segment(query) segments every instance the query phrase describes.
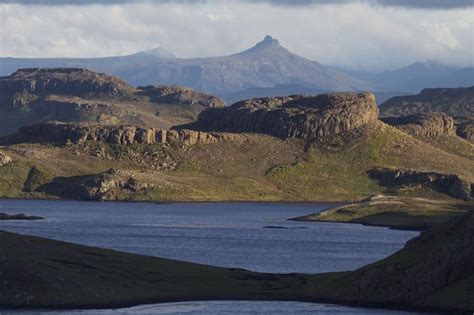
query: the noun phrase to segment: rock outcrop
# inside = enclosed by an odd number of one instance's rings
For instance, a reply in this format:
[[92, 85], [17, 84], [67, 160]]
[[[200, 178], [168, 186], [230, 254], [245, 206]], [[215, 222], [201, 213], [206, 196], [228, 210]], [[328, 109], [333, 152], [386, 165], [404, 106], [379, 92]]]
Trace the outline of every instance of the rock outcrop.
[[373, 178], [380, 180], [382, 185], [389, 186], [420, 185], [448, 195], [455, 198], [467, 200], [474, 198], [474, 183], [468, 181], [457, 175], [451, 174], [442, 174], [434, 172], [425, 172], [410, 170], [406, 170], [382, 168], [370, 170], [369, 175]]
[[0, 152], [0, 167], [3, 166], [4, 166], [12, 162], [12, 160], [9, 156], [4, 154], [5, 153]]
[[462, 116], [464, 117], [455, 117], [456, 132], [459, 137], [461, 137], [474, 144], [474, 117]]
[[38, 192], [42, 192], [68, 199], [83, 200], [93, 200], [97, 201], [114, 200], [120, 199], [125, 194], [133, 193], [138, 195], [140, 192], [153, 187], [149, 184], [141, 183], [134, 178], [119, 170], [115, 169], [110, 169], [102, 173], [84, 176], [63, 178], [57, 178], [37, 189]]
[[166, 104], [197, 105], [212, 108], [218, 108], [226, 106], [225, 102], [221, 99], [217, 97], [188, 88], [174, 85], [169, 86], [163, 85], [154, 86], [138, 87], [139, 95], [142, 95], [150, 97], [150, 101], [155, 103]]
[[452, 117], [440, 112], [435, 112], [433, 113], [421, 114], [399, 117], [388, 117], [382, 118], [382, 121], [414, 136], [417, 137], [435, 138], [441, 136], [450, 136], [455, 135], [456, 132], [454, 120]]
[[84, 126], [60, 123], [43, 123], [24, 127], [19, 130], [17, 134], [12, 137], [7, 137], [6, 140], [9, 143], [16, 141], [45, 142], [63, 144], [69, 143], [78, 144], [82, 144], [88, 142], [97, 142], [107, 144], [119, 144], [123, 145], [134, 144], [152, 144], [157, 143], [174, 145], [175, 144], [189, 145], [214, 143], [220, 141], [231, 141], [242, 140], [241, 136], [236, 134], [216, 133], [211, 133], [188, 130], [169, 130], [137, 127], [133, 126]]
[[296, 96], [254, 99], [236, 103], [230, 107], [207, 109], [200, 114], [197, 122], [181, 127], [195, 130], [206, 131], [240, 132], [261, 133], [283, 138], [293, 138], [312, 139], [324, 136], [333, 135], [353, 130], [376, 123], [378, 119], [378, 111], [374, 95], [370, 93], [336, 93], [313, 96]]

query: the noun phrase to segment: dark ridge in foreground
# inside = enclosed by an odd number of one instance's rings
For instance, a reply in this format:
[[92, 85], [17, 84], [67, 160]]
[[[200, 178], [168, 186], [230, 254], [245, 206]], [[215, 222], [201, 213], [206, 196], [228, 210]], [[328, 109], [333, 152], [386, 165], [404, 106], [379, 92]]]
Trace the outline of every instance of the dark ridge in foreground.
[[0, 232], [0, 307], [15, 308], [114, 308], [147, 303], [193, 300], [286, 300], [337, 303], [341, 304], [389, 308], [451, 311], [470, 313], [474, 310], [474, 246], [474, 214], [470, 213], [464, 217], [422, 232], [420, 236], [408, 242], [404, 249], [385, 259], [352, 272], [343, 272], [314, 275], [300, 274], [266, 274], [237, 269], [215, 267], [131, 254], [4, 232]]

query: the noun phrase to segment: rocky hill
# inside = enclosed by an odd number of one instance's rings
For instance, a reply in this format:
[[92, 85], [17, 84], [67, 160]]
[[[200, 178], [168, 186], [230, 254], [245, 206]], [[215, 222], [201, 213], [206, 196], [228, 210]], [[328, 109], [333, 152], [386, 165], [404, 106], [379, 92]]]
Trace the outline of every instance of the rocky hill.
[[397, 96], [390, 99], [383, 103], [380, 107], [380, 112], [382, 116], [404, 116], [421, 113], [442, 112], [454, 117], [463, 116], [474, 116], [474, 86], [466, 88], [440, 88], [426, 89], [422, 90], [420, 94], [404, 96]]
[[[105, 198], [145, 200], [351, 200], [388, 192], [402, 195], [466, 199], [469, 193], [462, 195], [439, 187], [445, 184], [431, 185], [429, 180], [387, 185], [370, 175], [376, 169], [410, 170], [414, 174], [445, 174], [469, 183], [474, 181], [473, 146], [453, 133], [453, 121], [442, 113], [407, 121], [392, 122], [399, 130], [378, 120], [378, 110], [372, 93], [334, 93], [311, 96], [301, 95], [247, 100], [226, 108], [214, 98], [189, 90], [173, 87], [147, 87], [135, 90], [125, 96], [129, 101], [122, 103], [109, 103], [123, 110], [136, 105], [134, 98], [147, 103], [142, 107], [160, 111], [173, 107], [195, 107], [203, 109], [196, 123], [182, 124], [171, 131], [149, 123], [122, 122], [111, 123], [92, 121], [77, 123], [41, 123], [22, 127], [17, 133], [0, 139], [0, 150], [12, 161], [0, 168], [0, 197], [83, 198], [69, 193], [80, 190], [73, 189], [63, 192], [60, 187], [72, 187], [101, 182], [94, 180], [109, 169], [114, 168], [148, 188], [135, 191], [127, 189], [125, 185], [118, 185], [112, 194], [104, 194]], [[158, 103], [169, 97], [182, 99], [185, 105], [165, 107]], [[75, 96], [87, 109], [92, 104], [101, 105], [94, 99]], [[49, 95], [50, 99], [64, 100], [61, 95]], [[42, 107], [44, 103], [30, 103], [31, 108]]]
[[0, 122], [2, 126], [0, 136], [13, 132], [21, 126], [53, 120], [68, 122], [85, 122], [107, 124], [125, 124], [129, 123], [160, 128], [168, 128], [172, 125], [194, 120], [198, 113], [208, 107], [222, 107], [226, 104], [217, 97], [212, 96], [186, 88], [174, 86], [149, 86], [137, 89], [129, 85], [119, 78], [85, 69], [71, 68], [60, 68], [56, 69], [22, 69], [7, 77], [0, 77]]
[[368, 125], [374, 125], [378, 119], [378, 111], [374, 95], [369, 93], [354, 94], [348, 93], [326, 94], [314, 96], [296, 96], [255, 99], [239, 102], [230, 107], [215, 109], [208, 109], [200, 114], [197, 122], [184, 126], [191, 129], [206, 131], [242, 132], [261, 133], [283, 138], [294, 138], [310, 139], [352, 131]]

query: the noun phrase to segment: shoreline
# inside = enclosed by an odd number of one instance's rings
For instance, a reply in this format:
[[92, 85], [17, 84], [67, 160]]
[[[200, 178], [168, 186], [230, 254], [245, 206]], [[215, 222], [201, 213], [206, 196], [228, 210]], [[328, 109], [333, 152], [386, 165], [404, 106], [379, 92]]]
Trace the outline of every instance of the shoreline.
[[48, 201], [71, 202], [80, 202], [103, 203], [136, 203], [159, 204], [190, 204], [194, 203], [199, 204], [203, 204], [207, 203], [212, 204], [227, 203], [231, 204], [244, 203], [255, 203], [262, 204], [266, 203], [271, 204], [322, 204], [335, 205], [339, 204], [342, 205], [355, 202], [352, 200], [330, 201], [306, 200], [269, 200], [269, 201], [258, 199], [253, 200], [249, 199], [245, 200], [234, 199], [224, 200], [179, 200], [167, 201], [133, 200], [84, 200], [57, 198], [9, 198], [0, 197], [0, 202], [5, 200], [7, 201], [11, 200], [16, 201]]
[[85, 306], [81, 307], [55, 307], [42, 308], [41, 306], [21, 307], [7, 307], [0, 305], [0, 312], [5, 310], [24, 311], [32, 311], [36, 310], [41, 311], [51, 311], [55, 312], [60, 311], [85, 310], [110, 310], [117, 311], [134, 307], [140, 306], [160, 304], [187, 302], [211, 302], [215, 301], [260, 302], [291, 302], [317, 304], [330, 304], [335, 306], [361, 308], [376, 310], [385, 310], [415, 312], [420, 312], [428, 314], [451, 313], [471, 315], [472, 311], [462, 311], [454, 309], [453, 310], [427, 307], [414, 307], [395, 305], [382, 305], [379, 303], [343, 301], [327, 298], [316, 299], [312, 298], [294, 299], [258, 299], [260, 298], [251, 299], [247, 297], [241, 299], [237, 297], [229, 298], [220, 298], [205, 297], [201, 298], [180, 298], [164, 300], [157, 300], [153, 299], [121, 304], [117, 303], [98, 305]]

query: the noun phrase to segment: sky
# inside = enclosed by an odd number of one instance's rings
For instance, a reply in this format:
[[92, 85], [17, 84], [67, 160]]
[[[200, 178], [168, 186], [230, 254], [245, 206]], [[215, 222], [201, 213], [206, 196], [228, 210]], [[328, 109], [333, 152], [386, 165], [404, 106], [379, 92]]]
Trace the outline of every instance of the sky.
[[93, 57], [129, 54], [159, 46], [182, 58], [215, 56], [236, 53], [252, 46], [266, 35], [271, 35], [292, 52], [324, 64], [375, 72], [397, 68], [418, 61], [432, 60], [461, 67], [474, 65], [474, 15], [473, 0], [305, 0], [300, 1], [276, 0], [113, 0], [0, 0], [0, 57]]

